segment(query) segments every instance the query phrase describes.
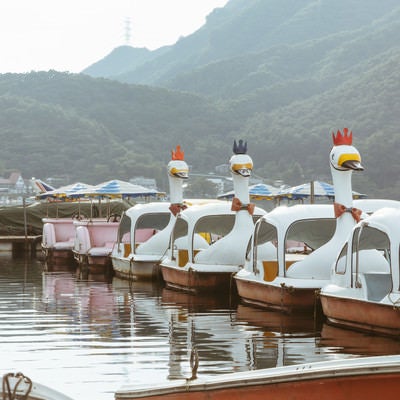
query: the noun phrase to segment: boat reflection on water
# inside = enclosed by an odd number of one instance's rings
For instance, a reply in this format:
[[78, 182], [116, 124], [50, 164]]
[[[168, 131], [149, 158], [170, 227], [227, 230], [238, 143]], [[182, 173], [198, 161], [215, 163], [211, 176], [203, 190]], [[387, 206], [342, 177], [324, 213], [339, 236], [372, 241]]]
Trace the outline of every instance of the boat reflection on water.
[[299, 313], [287, 314], [277, 311], [263, 309], [241, 304], [239, 304], [236, 311], [236, 320], [243, 325], [243, 328], [252, 333], [249, 352], [251, 359], [250, 369], [257, 369], [272, 368], [303, 363], [307, 361], [318, 361], [320, 358], [316, 351], [316, 347], [315, 338], [319, 336], [322, 323], [320, 319], [315, 318], [312, 314]]
[[79, 265], [75, 270], [75, 275], [78, 280], [85, 281], [91, 281], [108, 283], [112, 283], [113, 279], [113, 274], [111, 270], [106, 268], [102, 268], [97, 271], [84, 265]]
[[161, 296], [162, 304], [167, 307], [174, 306], [178, 306], [184, 308], [189, 312], [197, 312], [214, 311], [223, 309], [226, 310], [230, 309], [235, 310], [238, 302], [238, 297], [234, 295], [229, 296], [225, 294], [221, 296], [211, 295], [207, 293], [192, 294], [167, 288], [166, 287], [162, 289]]
[[322, 328], [320, 337], [318, 340], [318, 345], [326, 351], [343, 354], [343, 353], [367, 356], [385, 355], [400, 354], [400, 341], [397, 339], [360, 332], [355, 331], [348, 329], [337, 327], [324, 323]]
[[[232, 301], [227, 297], [219, 297], [207, 295], [199, 296], [176, 291], [164, 288], [161, 294], [162, 306], [169, 311], [169, 324], [170, 366], [168, 379], [186, 379], [196, 374], [205, 375], [211, 375], [273, 367], [304, 362], [309, 359], [318, 358], [315, 354], [316, 350], [315, 337], [319, 335], [322, 322], [314, 319], [313, 315], [288, 315], [281, 313], [237, 304], [237, 298]], [[193, 351], [197, 357], [198, 365], [194, 366], [192, 361]]]
[[48, 312], [70, 316], [75, 324], [77, 324], [83, 329], [91, 328], [88, 330], [95, 331], [101, 337], [119, 337], [120, 333], [118, 330], [119, 323], [116, 297], [110, 285], [105, 284], [103, 280], [95, 281], [83, 281], [76, 278], [76, 272], [65, 271], [63, 272], [43, 272], [42, 277], [43, 285], [41, 306]]
[[361, 334], [315, 323], [312, 316], [283, 314], [236, 303], [227, 297], [218, 297], [214, 295], [196, 296], [166, 289], [160, 283], [151, 281], [135, 282], [113, 278], [111, 283], [98, 275], [88, 276], [86, 280], [67, 264], [65, 268], [47, 269], [37, 260], [15, 260], [0, 255], [0, 313], [3, 322], [0, 348], [5, 366], [24, 372], [35, 381], [47, 383], [77, 399], [92, 399], [107, 400], [114, 397], [114, 391], [124, 384], [170, 382], [174, 386], [181, 377], [185, 381], [196, 373], [198, 378], [191, 383], [210, 377], [221, 379], [223, 374], [247, 372], [246, 379], [261, 369], [335, 360], [352, 359], [358, 356], [381, 354], [400, 354], [399, 343], [394, 340]]
[[76, 278], [81, 281], [91, 281], [109, 283], [113, 282], [113, 274], [112, 270], [104, 268], [96, 270], [94, 269], [90, 269], [84, 265], [76, 265], [76, 263], [50, 263], [44, 260], [43, 265], [43, 269], [44, 273], [48, 273], [69, 272], [74, 273]]
[[236, 313], [238, 321], [244, 321], [250, 324], [264, 328], [268, 332], [274, 332], [281, 335], [294, 334], [312, 335], [314, 336], [318, 334], [321, 328], [322, 324], [321, 318], [316, 318], [311, 314], [297, 313], [287, 314], [277, 311], [267, 310], [239, 304]]
[[168, 380], [193, 378], [198, 374], [219, 374], [248, 369], [249, 359], [247, 342], [250, 335], [245, 331], [237, 328], [235, 320], [235, 315], [237, 303], [228, 296], [213, 296], [209, 294], [199, 294], [195, 295], [164, 288], [161, 293], [161, 299], [162, 305], [168, 316], [169, 336], [169, 369]]
[[132, 280], [130, 281], [114, 276], [112, 280], [112, 286], [115, 291], [129, 292], [133, 297], [146, 298], [158, 298], [162, 289], [157, 283], [150, 280], [136, 281]]
[[45, 260], [44, 262], [43, 260], [43, 271], [48, 272], [71, 272], [76, 271], [77, 267], [75, 263], [74, 262], [68, 263], [51, 263]]
[[[160, 298], [161, 288], [157, 283], [150, 280], [144, 281], [133, 281], [114, 277], [111, 286], [115, 294], [118, 298], [119, 308], [119, 317], [122, 327], [121, 332], [122, 336], [127, 337], [136, 338], [139, 342], [145, 340], [156, 341], [157, 337], [165, 341], [165, 339], [168, 335], [168, 317], [165, 311], [161, 305]], [[148, 355], [149, 358], [154, 352], [153, 348]], [[163, 358], [160, 353], [160, 358]]]

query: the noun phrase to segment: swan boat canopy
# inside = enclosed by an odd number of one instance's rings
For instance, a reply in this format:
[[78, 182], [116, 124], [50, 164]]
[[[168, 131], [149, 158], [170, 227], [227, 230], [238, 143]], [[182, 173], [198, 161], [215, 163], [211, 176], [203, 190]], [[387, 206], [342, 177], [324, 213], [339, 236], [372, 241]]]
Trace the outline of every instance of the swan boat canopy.
[[[170, 203], [162, 202], [156, 203], [138, 204], [126, 211], [123, 215], [119, 224], [117, 235], [117, 241], [111, 255], [111, 259], [116, 276], [127, 279], [140, 278], [155, 278], [158, 273], [157, 265], [165, 253], [169, 240], [169, 233], [164, 231], [167, 226], [172, 223], [173, 216], [170, 211]], [[158, 243], [155, 243], [154, 246], [145, 253], [141, 253], [136, 250], [143, 244], [157, 233], [160, 234]]]
[[161, 263], [161, 272], [167, 287], [178, 289], [190, 292], [213, 291], [218, 293], [228, 291], [234, 287], [232, 277], [244, 264], [246, 251], [254, 226], [254, 221], [266, 213], [266, 211], [250, 203], [248, 182], [253, 166], [252, 160], [247, 154], [247, 144], [240, 139], [239, 143], [234, 142], [233, 149], [234, 153], [230, 160], [230, 168], [232, 176], [235, 196], [231, 203], [219, 204], [215, 203], [197, 207], [191, 207], [181, 212], [176, 221], [167, 255]]
[[117, 242], [111, 254], [112, 263], [115, 275], [123, 279], [151, 279], [160, 277], [159, 263], [165, 254], [168, 247], [171, 232], [175, 222], [176, 215], [188, 206], [183, 201], [183, 183], [188, 177], [188, 166], [184, 160], [184, 153], [178, 145], [171, 153], [171, 159], [167, 167], [170, 190], [170, 202], [158, 202], [136, 205], [127, 211], [121, 219], [117, 237]]
[[[229, 234], [235, 226], [236, 212], [231, 210], [231, 204], [224, 201], [220, 202], [216, 202], [203, 205], [192, 206], [178, 215], [171, 237], [171, 242], [165, 258], [161, 262], [162, 275], [167, 287], [190, 292], [219, 291], [227, 291], [233, 286], [232, 275], [237, 272], [243, 255], [243, 264], [248, 240], [244, 240], [237, 248], [227, 247], [217, 262], [215, 258], [205, 260], [199, 264], [196, 257], [203, 251], [217, 243]], [[266, 213], [263, 209], [256, 207], [252, 219], [252, 223]]]
[[320, 294], [323, 311], [331, 324], [398, 337], [400, 333], [400, 268], [399, 264], [400, 240], [400, 208], [383, 208], [357, 224], [354, 228], [350, 237], [343, 247], [332, 269], [331, 283], [323, 287]]
[[[382, 208], [390, 207], [391, 208], [400, 208], [400, 201], [396, 200], [386, 199], [354, 199], [353, 202], [353, 207], [362, 210], [363, 213], [370, 215], [375, 212]], [[366, 216], [364, 214], [363, 218]]]
[[293, 398], [294, 393], [297, 400], [342, 400], [355, 399], [372, 400], [383, 397], [389, 397], [400, 390], [400, 355], [388, 356], [366, 357], [339, 360], [332, 360], [298, 365], [238, 372], [203, 378], [173, 380], [165, 383], [139, 386], [126, 385], [120, 388], [115, 394], [115, 400], [149, 399], [154, 400], [168, 399], [179, 400], [225, 400], [245, 398], [247, 400], [257, 400], [261, 399], [276, 400]]
[[[351, 181], [352, 171], [362, 170], [360, 153], [352, 145], [352, 134], [346, 127], [342, 132], [338, 131], [336, 135], [332, 133], [334, 145], [329, 157], [335, 195], [335, 204], [331, 211], [321, 218], [318, 214], [320, 209], [315, 205], [310, 205], [308, 220], [313, 220], [314, 214], [314, 229], [318, 229], [318, 224], [329, 224], [332, 230], [332, 220], [327, 223], [327, 214], [336, 218], [334, 233], [330, 230], [330, 238], [325, 236], [323, 240], [330, 239], [319, 246], [315, 245], [305, 232], [305, 240], [299, 240], [305, 244], [303, 253], [309, 253], [288, 257], [283, 242], [288, 234], [287, 227], [280, 231], [276, 228], [275, 238], [278, 242], [279, 253], [271, 252], [271, 240], [262, 239], [265, 231], [271, 234], [265, 233], [267, 239], [269, 234], [273, 240], [273, 228], [268, 227], [268, 215], [266, 221], [262, 220], [255, 227], [253, 235], [253, 251], [252, 260], [246, 264], [246, 268], [238, 272], [235, 277], [239, 297], [246, 302], [269, 308], [278, 309], [286, 312], [297, 311], [310, 311], [315, 309], [319, 304], [316, 294], [319, 289], [329, 282], [331, 266], [342, 246], [362, 212], [353, 207], [353, 201]], [[259, 248], [258, 236], [261, 231], [261, 241], [265, 241], [263, 248]], [[291, 212], [277, 209], [276, 214], [283, 213], [279, 218], [285, 218], [283, 214]]]
[[[310, 256], [311, 253], [329, 241], [335, 233], [336, 221], [332, 205], [323, 204], [313, 205], [304, 204], [289, 207], [285, 206], [280, 206], [263, 216], [256, 222], [249, 252], [246, 260], [245, 267], [235, 277], [239, 295], [244, 302], [268, 308], [290, 312], [296, 309], [313, 308], [315, 304], [315, 288], [322, 285], [323, 281], [313, 280], [302, 280], [298, 282], [287, 277], [287, 269], [295, 262]], [[296, 289], [288, 290], [292, 285], [296, 283]]]

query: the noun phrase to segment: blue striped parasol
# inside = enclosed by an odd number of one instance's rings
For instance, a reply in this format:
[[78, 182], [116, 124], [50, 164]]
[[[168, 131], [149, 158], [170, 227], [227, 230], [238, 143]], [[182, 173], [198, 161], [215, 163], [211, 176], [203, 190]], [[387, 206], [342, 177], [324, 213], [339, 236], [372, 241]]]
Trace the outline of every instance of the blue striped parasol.
[[[273, 186], [262, 183], [257, 184], [249, 186], [249, 195], [252, 200], [271, 200], [277, 197], [279, 192], [279, 189]], [[234, 197], [234, 191], [231, 191], [218, 196], [218, 199], [229, 199]]]
[[[304, 199], [312, 196], [317, 197], [325, 197], [330, 199], [334, 199], [335, 193], [333, 185], [322, 181], [313, 181], [285, 189], [280, 192], [279, 195], [280, 198], [286, 198], [296, 200], [300, 199]], [[366, 197], [366, 195], [353, 191], [353, 198], [361, 198]]]

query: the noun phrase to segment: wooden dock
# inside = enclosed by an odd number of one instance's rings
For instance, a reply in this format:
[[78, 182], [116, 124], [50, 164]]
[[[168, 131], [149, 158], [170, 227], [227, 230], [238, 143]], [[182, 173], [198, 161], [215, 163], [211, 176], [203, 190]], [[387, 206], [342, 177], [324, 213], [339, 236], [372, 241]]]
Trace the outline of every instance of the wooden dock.
[[0, 236], [0, 251], [11, 251], [14, 258], [25, 253], [26, 252], [30, 252], [31, 256], [35, 256], [38, 249], [41, 243], [42, 235], [38, 235], [32, 236], [31, 235], [25, 236], [18, 236], [8, 235], [4, 236]]

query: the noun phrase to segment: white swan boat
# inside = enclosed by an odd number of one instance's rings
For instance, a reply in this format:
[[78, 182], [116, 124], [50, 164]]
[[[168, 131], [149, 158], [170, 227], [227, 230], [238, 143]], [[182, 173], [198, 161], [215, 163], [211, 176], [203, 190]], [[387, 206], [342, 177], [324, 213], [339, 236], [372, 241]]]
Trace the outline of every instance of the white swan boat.
[[234, 289], [233, 275], [244, 265], [246, 249], [254, 227], [255, 220], [266, 213], [266, 211], [249, 203], [248, 181], [253, 167], [252, 159], [246, 154], [247, 146], [240, 139], [239, 144], [234, 143], [234, 154], [230, 160], [230, 167], [233, 178], [235, 197], [231, 203], [214, 203], [198, 206], [193, 206], [181, 212], [176, 221], [167, 255], [160, 264], [163, 279], [168, 287], [194, 293], [206, 291], [221, 293]]
[[332, 269], [331, 283], [322, 288], [320, 294], [323, 311], [329, 323], [340, 326], [397, 337], [400, 335], [400, 273], [399, 256], [400, 234], [400, 208], [383, 208], [357, 224], [354, 228], [350, 237], [342, 249]]
[[[342, 132], [338, 131], [336, 135], [332, 134], [334, 143], [329, 157], [333, 182], [335, 190], [335, 205], [330, 212], [325, 210], [325, 215], [320, 214], [320, 209], [315, 205], [310, 205], [308, 220], [314, 228], [307, 228], [308, 232], [299, 232], [306, 228], [299, 229], [298, 233], [304, 233], [304, 239], [292, 234], [293, 239], [302, 241], [306, 245], [303, 254], [290, 257], [284, 251], [285, 246], [282, 242], [287, 236], [287, 229], [289, 222], [273, 237], [272, 228], [267, 227], [270, 215], [265, 216], [255, 228], [253, 239], [253, 246], [252, 257], [246, 264], [246, 268], [238, 272], [235, 276], [239, 297], [245, 302], [269, 308], [273, 308], [288, 312], [299, 310], [309, 311], [316, 307], [316, 291], [329, 282], [331, 265], [340, 249], [350, 233], [352, 228], [360, 217], [361, 211], [353, 207], [351, 178], [353, 170], [362, 170], [360, 153], [352, 145], [352, 133], [345, 128]], [[333, 236], [322, 246], [314, 242], [315, 239], [327, 239], [327, 235], [322, 233], [323, 225], [328, 217], [332, 218], [335, 210], [336, 226]], [[257, 248], [259, 244], [258, 234], [261, 230], [261, 238], [265, 229], [269, 234], [270, 238], [265, 240], [264, 248]], [[266, 244], [271, 244], [271, 239], [278, 241], [278, 254], [265, 249]], [[289, 216], [279, 215], [280, 211], [276, 210], [278, 223], [269, 223], [278, 231], [277, 224]], [[289, 209], [281, 214], [291, 214]], [[319, 230], [317, 234], [313, 235], [313, 229]], [[309, 250], [313, 250], [309, 255]], [[294, 223], [293, 219], [290, 224]]]
[[172, 158], [167, 167], [170, 190], [170, 203], [164, 202], [156, 202], [144, 204], [139, 204], [127, 210], [121, 219], [117, 235], [117, 241], [111, 253], [112, 264], [115, 275], [123, 279], [151, 279], [160, 277], [159, 263], [165, 254], [168, 247], [171, 232], [175, 223], [176, 215], [187, 206], [183, 201], [183, 183], [188, 177], [188, 166], [184, 160], [184, 153], [178, 145], [175, 151], [172, 151]]
[[235, 278], [239, 296], [243, 302], [267, 308], [290, 312], [298, 310], [313, 310], [316, 305], [316, 295], [315, 290], [321, 285], [326, 284], [324, 280], [309, 279], [297, 280], [286, 277], [288, 268], [294, 263], [303, 260], [330, 240], [334, 235], [336, 224], [332, 205], [305, 205], [285, 206], [278, 207], [262, 217], [256, 222], [250, 250], [245, 264], [245, 268], [239, 271]]

